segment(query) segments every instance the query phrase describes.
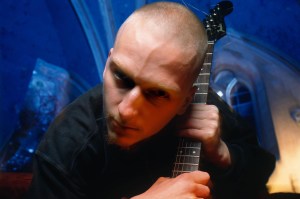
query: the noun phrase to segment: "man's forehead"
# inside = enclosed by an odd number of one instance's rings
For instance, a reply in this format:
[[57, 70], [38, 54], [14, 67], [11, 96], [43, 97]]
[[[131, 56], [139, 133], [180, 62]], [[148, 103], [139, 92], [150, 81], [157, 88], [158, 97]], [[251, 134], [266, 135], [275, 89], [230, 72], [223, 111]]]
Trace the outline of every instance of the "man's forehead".
[[119, 58], [122, 60], [122, 65], [126, 63], [123, 62], [134, 62], [138, 61], [142, 67], [142, 65], [153, 64], [165, 69], [165, 70], [172, 71], [183, 72], [192, 68], [195, 64], [197, 60], [197, 51], [193, 48], [189, 48], [185, 46], [180, 45], [172, 39], [167, 39], [155, 37], [148, 33], [143, 32], [139, 33], [134, 35], [136, 36], [129, 35], [130, 39], [126, 37], [119, 40], [115, 43], [114, 49], [114, 53], [117, 57], [114, 62], [118, 62]]

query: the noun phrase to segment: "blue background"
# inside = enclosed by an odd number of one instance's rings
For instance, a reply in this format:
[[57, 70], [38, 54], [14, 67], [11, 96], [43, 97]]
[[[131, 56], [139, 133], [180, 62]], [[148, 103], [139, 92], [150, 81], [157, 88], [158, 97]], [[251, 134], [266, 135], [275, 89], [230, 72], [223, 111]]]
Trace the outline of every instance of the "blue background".
[[[102, 81], [101, 75], [107, 54], [112, 46], [115, 34], [120, 25], [133, 10], [141, 5], [154, 1], [140, 1], [126, 0], [104, 1], [91, 0], [87, 1], [63, 0], [25, 0], [15, 1], [8, 0], [0, 2], [0, 122], [0, 150], [10, 141], [18, 125], [19, 116], [25, 101], [29, 86], [38, 59], [42, 59], [50, 65], [58, 66], [68, 71], [77, 90], [70, 94], [70, 101], [89, 88]], [[227, 28], [257, 43], [274, 52], [281, 58], [285, 59], [294, 66], [294, 70], [300, 71], [299, 43], [300, 0], [290, 0], [286, 1], [278, 0], [233, 0], [234, 10], [226, 19]], [[220, 1], [208, 0], [187, 0], [183, 1], [176, 1], [186, 5], [198, 15], [201, 20], [209, 10]]]

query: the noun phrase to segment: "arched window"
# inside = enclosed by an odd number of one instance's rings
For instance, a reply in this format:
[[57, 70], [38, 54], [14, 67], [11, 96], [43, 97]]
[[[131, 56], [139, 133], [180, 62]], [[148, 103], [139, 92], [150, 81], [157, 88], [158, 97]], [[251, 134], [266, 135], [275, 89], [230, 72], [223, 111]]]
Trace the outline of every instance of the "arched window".
[[245, 118], [250, 122], [255, 125], [255, 120], [253, 108], [253, 103], [251, 98], [251, 94], [248, 88], [243, 84], [237, 81], [236, 81], [235, 85], [232, 88], [230, 92], [230, 97], [231, 105], [241, 116]]
[[243, 117], [248, 120], [251, 124], [255, 125], [255, 121], [254, 110], [253, 102], [250, 90], [243, 82], [239, 81], [235, 74], [232, 71], [226, 70], [219, 72], [212, 80], [211, 86], [215, 91], [221, 97], [236, 111]]

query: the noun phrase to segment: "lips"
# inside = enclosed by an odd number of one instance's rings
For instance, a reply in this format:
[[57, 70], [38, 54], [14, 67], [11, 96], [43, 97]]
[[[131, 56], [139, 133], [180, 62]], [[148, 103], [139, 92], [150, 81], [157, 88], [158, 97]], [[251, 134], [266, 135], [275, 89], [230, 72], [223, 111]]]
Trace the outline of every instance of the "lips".
[[117, 119], [111, 118], [110, 121], [110, 125], [111, 129], [117, 133], [117, 134], [122, 135], [128, 134], [128, 131], [137, 131], [138, 129], [138, 128], [128, 125], [124, 125], [116, 120]]

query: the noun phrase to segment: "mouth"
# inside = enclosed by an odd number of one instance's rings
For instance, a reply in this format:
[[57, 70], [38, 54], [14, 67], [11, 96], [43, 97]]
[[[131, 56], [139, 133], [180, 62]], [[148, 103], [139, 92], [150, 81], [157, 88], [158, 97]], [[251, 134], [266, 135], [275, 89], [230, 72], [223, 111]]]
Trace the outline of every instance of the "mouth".
[[134, 126], [123, 124], [116, 119], [112, 117], [111, 117], [107, 119], [108, 129], [108, 137], [109, 141], [111, 144], [115, 144], [123, 148], [127, 148], [126, 149], [136, 143], [140, 138], [139, 138], [141, 134], [140, 129]]
[[114, 118], [110, 118], [109, 122], [110, 124], [111, 129], [115, 132], [120, 135], [127, 135], [129, 131], [137, 131], [140, 130], [136, 127], [130, 125], [122, 124], [122, 122], [120, 122]]

